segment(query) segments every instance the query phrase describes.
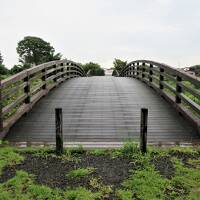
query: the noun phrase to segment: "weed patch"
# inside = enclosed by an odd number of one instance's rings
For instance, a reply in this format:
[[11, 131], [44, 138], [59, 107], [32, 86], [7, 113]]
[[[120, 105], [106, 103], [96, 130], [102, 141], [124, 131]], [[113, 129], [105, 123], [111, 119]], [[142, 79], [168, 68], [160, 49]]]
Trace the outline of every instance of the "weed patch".
[[93, 173], [95, 170], [95, 168], [89, 167], [85, 168], [80, 168], [70, 171], [67, 175], [67, 177], [72, 178], [78, 178], [78, 179], [89, 175]]

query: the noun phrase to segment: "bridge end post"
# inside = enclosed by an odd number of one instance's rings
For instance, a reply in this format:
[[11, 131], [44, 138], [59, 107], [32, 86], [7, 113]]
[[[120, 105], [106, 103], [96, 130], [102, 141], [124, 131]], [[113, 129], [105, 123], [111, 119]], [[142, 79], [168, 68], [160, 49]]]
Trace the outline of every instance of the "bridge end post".
[[140, 131], [140, 150], [142, 153], [146, 153], [147, 151], [147, 129], [148, 113], [148, 109], [146, 108], [142, 108], [141, 111], [141, 116]]
[[55, 117], [56, 133], [56, 154], [59, 155], [63, 154], [63, 128], [62, 112], [62, 108], [56, 108], [55, 111]]

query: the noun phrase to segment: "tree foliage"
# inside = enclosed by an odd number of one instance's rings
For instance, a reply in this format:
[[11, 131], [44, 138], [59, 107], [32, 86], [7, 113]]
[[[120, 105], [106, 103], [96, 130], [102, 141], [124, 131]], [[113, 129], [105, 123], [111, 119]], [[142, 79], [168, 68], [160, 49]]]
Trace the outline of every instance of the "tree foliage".
[[119, 59], [115, 59], [113, 63], [115, 70], [117, 70], [119, 73], [122, 69], [122, 68], [126, 66], [127, 65], [127, 61], [123, 61]]
[[200, 76], [200, 65], [196, 65], [191, 67], [190, 66], [190, 70], [195, 72], [196, 76]]
[[0, 51], [0, 75], [5, 75], [9, 74], [9, 70], [4, 66], [3, 61], [3, 57]]
[[55, 54], [55, 50], [49, 43], [38, 37], [26, 36], [28, 37], [24, 37], [24, 39], [18, 42], [17, 50], [17, 54], [18, 52], [20, 58], [19, 61], [24, 64], [33, 64], [37, 65], [42, 63], [54, 60], [60, 60], [61, 58], [61, 54], [59, 53]]
[[0, 65], [4, 64], [3, 63], [3, 57], [0, 51]]
[[105, 74], [104, 69], [101, 68], [99, 64], [91, 62], [87, 63], [82, 65], [83, 70], [84, 68], [85, 73], [88, 73], [89, 69], [90, 71], [90, 75], [93, 76], [104, 76]]

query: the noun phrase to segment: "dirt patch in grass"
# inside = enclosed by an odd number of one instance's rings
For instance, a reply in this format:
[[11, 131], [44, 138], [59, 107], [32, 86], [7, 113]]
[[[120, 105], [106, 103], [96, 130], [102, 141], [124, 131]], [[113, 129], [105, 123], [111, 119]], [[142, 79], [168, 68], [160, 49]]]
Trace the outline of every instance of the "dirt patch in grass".
[[169, 156], [158, 156], [160, 157], [155, 157], [152, 161], [152, 162], [154, 165], [157, 171], [159, 171], [160, 174], [164, 177], [170, 179], [174, 176], [175, 172], [175, 169], [171, 160]]
[[[53, 188], [57, 188], [66, 189], [67, 187], [74, 188], [81, 186], [87, 187], [91, 189], [89, 182], [92, 177], [98, 178], [100, 180], [106, 185], [111, 185], [113, 190], [121, 186], [122, 182], [129, 177], [129, 170], [134, 167], [130, 160], [126, 158], [121, 157], [113, 158], [109, 155], [99, 156], [95, 156], [84, 154], [81, 155], [79, 162], [71, 161], [67, 161], [56, 157], [50, 156], [39, 156], [28, 154], [25, 155], [25, 160], [20, 164], [15, 165], [11, 167], [7, 167], [3, 169], [2, 175], [0, 178], [0, 182], [2, 183], [15, 176], [17, 170], [23, 170], [27, 172], [36, 176], [36, 183], [43, 184]], [[67, 174], [71, 171], [75, 169], [82, 168], [86, 168], [91, 167], [95, 169], [93, 173], [88, 176], [78, 179], [67, 177]]]

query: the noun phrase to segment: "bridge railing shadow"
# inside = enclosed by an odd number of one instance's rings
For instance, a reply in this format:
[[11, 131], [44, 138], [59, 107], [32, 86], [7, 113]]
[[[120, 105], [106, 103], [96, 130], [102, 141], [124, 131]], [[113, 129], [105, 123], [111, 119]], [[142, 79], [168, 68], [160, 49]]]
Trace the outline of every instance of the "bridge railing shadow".
[[145, 60], [137, 60], [127, 64], [121, 71], [118, 76], [125, 77], [129, 77], [136, 78], [144, 82], [156, 91], [171, 104], [172, 104], [174, 108], [196, 127], [200, 135], [200, 78], [189, 74], [179, 69], [173, 68], [165, 64], [159, 63], [153, 61]]
[[72, 78], [86, 76], [84, 71], [79, 64], [69, 60], [65, 59], [63, 60], [53, 61], [39, 65], [23, 71], [4, 80], [0, 80], [0, 139], [4, 137], [9, 130], [12, 125], [24, 114], [28, 112], [41, 98], [47, 94], [54, 88], [66, 80]]

